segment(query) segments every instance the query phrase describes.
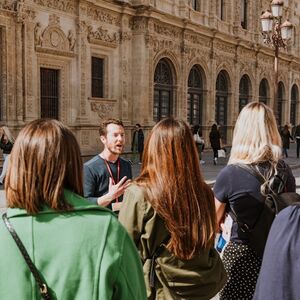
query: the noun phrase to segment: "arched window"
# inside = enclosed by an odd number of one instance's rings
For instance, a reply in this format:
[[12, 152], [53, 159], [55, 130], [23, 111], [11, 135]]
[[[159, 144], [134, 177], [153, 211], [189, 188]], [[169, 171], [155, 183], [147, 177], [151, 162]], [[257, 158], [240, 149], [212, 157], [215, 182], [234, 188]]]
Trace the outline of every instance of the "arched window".
[[298, 122], [297, 121], [297, 104], [299, 100], [299, 95], [298, 88], [296, 84], [295, 83], [292, 87], [291, 92], [291, 99], [290, 116], [290, 123], [294, 126], [296, 126]]
[[200, 5], [200, 0], [191, 0], [191, 5], [192, 9], [194, 9], [196, 11], [200, 11], [201, 10]]
[[190, 72], [188, 80], [188, 86], [187, 109], [187, 121], [192, 125], [202, 125], [203, 100], [203, 85], [201, 72], [198, 66], [193, 66]]
[[218, 17], [222, 20], [224, 21], [225, 19], [225, 6], [224, 4], [225, 0], [218, 0]]
[[265, 78], [261, 80], [259, 87], [259, 102], [266, 103], [264, 104], [269, 104], [269, 86], [268, 82]]
[[216, 92], [215, 113], [215, 119], [217, 123], [220, 127], [219, 128], [221, 135], [224, 141], [226, 142], [227, 134], [227, 114], [228, 92], [228, 76], [226, 72], [227, 71], [221, 71], [218, 75], [216, 83]]
[[247, 16], [248, 12], [247, 11], [248, 9], [247, 4], [248, 0], [240, 0], [241, 2], [241, 17], [240, 15], [241, 19], [241, 26], [243, 29], [247, 29]]
[[282, 125], [282, 122], [283, 106], [285, 94], [284, 86], [282, 82], [279, 82], [278, 86], [277, 103], [277, 108], [278, 120], [278, 125]]
[[239, 88], [239, 111], [241, 111], [243, 107], [247, 105], [250, 99], [250, 80], [248, 76], [247, 75], [243, 75], [240, 81]]
[[173, 81], [172, 74], [169, 62], [167, 59], [161, 59], [158, 63], [155, 70], [154, 77], [154, 96], [153, 117], [154, 121], [158, 122], [160, 120], [164, 118], [172, 115], [173, 93]]

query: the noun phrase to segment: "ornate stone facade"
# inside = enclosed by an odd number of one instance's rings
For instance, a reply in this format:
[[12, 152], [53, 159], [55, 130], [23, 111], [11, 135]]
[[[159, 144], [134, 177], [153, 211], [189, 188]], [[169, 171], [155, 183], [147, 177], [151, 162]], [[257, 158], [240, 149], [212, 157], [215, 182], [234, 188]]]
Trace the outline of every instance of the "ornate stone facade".
[[[157, 65], [163, 60], [169, 64], [172, 83], [170, 101], [170, 114], [187, 120], [189, 107], [188, 95], [190, 88], [189, 76], [193, 67], [197, 67], [201, 76], [201, 112], [200, 121], [206, 140], [211, 125], [222, 115], [227, 142], [230, 143], [233, 128], [238, 115], [241, 99], [239, 86], [242, 77], [246, 76], [249, 81], [248, 101], [258, 101], [260, 97], [260, 83], [265, 78], [268, 85], [266, 100], [273, 107], [274, 52], [271, 48], [264, 45], [260, 31], [259, 17], [262, 10], [268, 8], [269, 1], [247, 1], [247, 30], [241, 27], [240, 0], [224, 1], [223, 16], [219, 15], [219, 0], [201, 1], [199, 12], [194, 10], [188, 0], [103, 0], [99, 1], [63, 0], [2, 0], [0, 4], [0, 104], [2, 121], [17, 132], [26, 123], [41, 116], [41, 94], [40, 77], [42, 68], [57, 70], [59, 75], [59, 108], [59, 119], [72, 128], [81, 144], [83, 154], [91, 154], [99, 151], [99, 141], [97, 137], [97, 126], [100, 120], [107, 117], [116, 117], [122, 119], [126, 128], [128, 150], [134, 123], [141, 123], [147, 132], [154, 124], [157, 91], [155, 87], [154, 78]], [[300, 13], [296, 1], [288, 0], [286, 4], [285, 15], [295, 26], [295, 38], [287, 50], [280, 51], [279, 68], [279, 81], [283, 83], [284, 91], [281, 118], [282, 125], [291, 123], [291, 117], [294, 112], [295, 124], [300, 122], [299, 90], [300, 86], [300, 50], [298, 29]], [[104, 60], [104, 89], [102, 98], [91, 97], [91, 58], [95, 56]], [[224, 76], [227, 86], [226, 94], [220, 94], [216, 84], [220, 74]], [[291, 89], [296, 86], [298, 91], [296, 103], [293, 107]], [[219, 104], [224, 106], [220, 111]]]

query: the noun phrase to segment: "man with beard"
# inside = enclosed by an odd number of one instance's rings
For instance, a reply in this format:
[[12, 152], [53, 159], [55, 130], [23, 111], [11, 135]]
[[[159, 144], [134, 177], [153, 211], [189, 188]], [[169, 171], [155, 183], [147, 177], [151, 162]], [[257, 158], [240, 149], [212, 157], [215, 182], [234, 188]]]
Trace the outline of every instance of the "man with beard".
[[120, 210], [123, 194], [129, 183], [132, 176], [131, 164], [127, 161], [120, 157], [125, 143], [125, 133], [123, 124], [120, 120], [114, 119], [106, 119], [101, 124], [99, 130], [100, 139], [104, 146], [104, 150], [99, 154], [84, 164], [84, 196], [90, 201], [95, 204], [109, 208], [116, 212]]

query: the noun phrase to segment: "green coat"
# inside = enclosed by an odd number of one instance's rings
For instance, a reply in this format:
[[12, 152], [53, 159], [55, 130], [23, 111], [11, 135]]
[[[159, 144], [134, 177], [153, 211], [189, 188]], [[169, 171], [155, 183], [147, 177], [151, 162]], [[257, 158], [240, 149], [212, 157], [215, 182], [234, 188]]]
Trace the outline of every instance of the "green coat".
[[125, 192], [123, 203], [119, 216], [119, 220], [127, 230], [134, 241], [137, 247], [144, 265], [143, 268], [147, 291], [148, 299], [159, 299], [163, 300], [176, 299], [203, 300], [212, 298], [223, 286], [226, 280], [226, 274], [221, 260], [217, 252], [214, 248], [204, 250], [196, 256], [190, 260], [181, 260], [165, 249], [157, 259], [156, 270], [156, 293], [151, 292], [149, 285], [150, 263], [150, 258], [168, 234], [163, 221], [156, 213], [147, 200], [146, 194], [144, 189], [135, 185], [131, 185]]
[[[74, 211], [70, 212], [58, 213], [46, 208], [35, 216], [31, 216], [21, 209], [8, 209], [7, 213], [10, 220], [37, 268], [42, 274], [51, 290], [52, 299], [65, 300], [89, 300], [96, 299], [137, 300], [146, 299], [146, 294], [141, 263], [134, 245], [124, 229], [111, 211], [91, 204], [78, 195], [65, 190], [66, 200], [74, 206]], [[15, 243], [1, 220], [0, 221], [0, 299], [11, 300], [22, 300], [41, 299], [33, 277]]]

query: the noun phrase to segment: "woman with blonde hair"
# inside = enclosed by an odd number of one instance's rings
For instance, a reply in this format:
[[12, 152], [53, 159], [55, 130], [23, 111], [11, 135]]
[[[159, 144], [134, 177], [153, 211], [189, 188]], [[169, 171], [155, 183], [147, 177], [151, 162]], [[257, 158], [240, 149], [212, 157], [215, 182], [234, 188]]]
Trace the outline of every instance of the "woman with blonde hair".
[[[94, 299], [139, 300], [146, 299], [145, 286], [143, 281], [141, 264], [136, 249], [130, 238], [111, 211], [89, 203], [83, 197], [82, 163], [79, 146], [73, 133], [58, 120], [40, 119], [27, 124], [19, 134], [12, 151], [5, 186], [8, 210], [3, 216], [4, 223], [0, 221], [0, 299]], [[20, 250], [21, 245], [16, 243], [10, 233], [16, 231], [25, 249]], [[30, 267], [30, 258], [37, 270], [33, 272]]]
[[282, 154], [281, 145], [281, 139], [272, 110], [263, 103], [253, 102], [245, 106], [238, 117], [235, 127], [233, 136], [232, 147], [228, 164], [219, 174], [214, 185], [214, 191], [218, 224], [222, 223], [226, 208], [233, 217], [233, 223], [230, 240], [223, 254], [223, 260], [229, 279], [220, 295], [220, 299], [252, 299], [262, 259], [254, 250], [249, 241], [249, 233], [240, 225], [245, 223], [249, 229], [254, 227], [264, 207], [264, 196], [270, 192], [274, 192], [273, 179], [275, 174], [286, 174], [285, 191], [295, 192], [295, 180], [289, 167], [280, 159]]
[[1, 134], [0, 143], [0, 147], [3, 151], [3, 155], [4, 161], [1, 174], [0, 177], [0, 184], [3, 184], [4, 180], [6, 175], [9, 158], [13, 145], [15, 140], [12, 134], [7, 126], [4, 126], [0, 128], [0, 136]]
[[120, 212], [119, 219], [128, 231], [137, 246], [142, 261], [144, 265], [144, 273], [147, 290], [148, 299], [210, 299], [221, 289], [224, 284], [226, 277], [222, 263], [218, 254], [213, 248], [215, 236], [215, 226], [216, 219], [213, 194], [210, 188], [204, 181], [200, 171], [198, 154], [190, 129], [184, 121], [167, 118], [155, 125], [149, 136], [144, 150], [141, 174], [125, 192], [123, 205]]

